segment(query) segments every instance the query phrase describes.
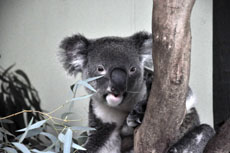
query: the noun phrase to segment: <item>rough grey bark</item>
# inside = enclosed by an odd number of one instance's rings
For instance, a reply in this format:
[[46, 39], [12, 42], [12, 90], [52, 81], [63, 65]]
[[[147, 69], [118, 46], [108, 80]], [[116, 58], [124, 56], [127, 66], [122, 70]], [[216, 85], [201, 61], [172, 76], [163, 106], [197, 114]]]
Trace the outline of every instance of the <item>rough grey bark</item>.
[[230, 119], [228, 119], [222, 127], [221, 125], [221, 127], [215, 136], [210, 140], [205, 149], [204, 153], [229, 153], [230, 151]]
[[134, 144], [134, 149], [135, 153], [161, 153], [166, 152], [168, 147], [173, 143], [180, 125], [181, 125], [185, 115], [185, 102], [188, 86], [190, 67], [191, 36], [190, 27], [190, 17], [193, 6], [195, 0], [153, 0], [152, 32], [153, 34], [153, 54], [154, 70], [155, 72], [151, 92], [143, 121], [140, 127], [136, 130]]

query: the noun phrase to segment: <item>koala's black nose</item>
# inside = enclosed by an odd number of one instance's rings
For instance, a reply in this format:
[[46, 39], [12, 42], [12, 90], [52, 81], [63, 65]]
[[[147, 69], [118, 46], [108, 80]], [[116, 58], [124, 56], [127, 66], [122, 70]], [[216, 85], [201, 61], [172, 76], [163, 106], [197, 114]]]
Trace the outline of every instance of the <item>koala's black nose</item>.
[[127, 74], [125, 70], [118, 68], [116, 68], [112, 70], [111, 74], [110, 78], [111, 76], [111, 88], [112, 92], [118, 93], [123, 92], [124, 92], [126, 88]]

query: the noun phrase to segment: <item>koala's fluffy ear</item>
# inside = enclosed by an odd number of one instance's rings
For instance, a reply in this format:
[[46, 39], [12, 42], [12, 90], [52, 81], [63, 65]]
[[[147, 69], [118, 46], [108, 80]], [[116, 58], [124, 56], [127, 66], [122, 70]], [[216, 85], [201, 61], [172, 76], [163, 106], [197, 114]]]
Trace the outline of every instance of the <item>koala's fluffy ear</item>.
[[64, 67], [68, 73], [72, 75], [72, 74], [76, 75], [78, 72], [82, 72], [82, 68], [83, 68], [87, 61], [87, 48], [89, 44], [89, 40], [87, 39], [83, 36], [79, 34], [71, 37], [68, 37], [63, 40], [60, 45], [61, 50], [60, 54], [61, 58], [61, 62], [62, 62]]
[[152, 34], [145, 32], [139, 32], [130, 37], [134, 40], [135, 45], [138, 49], [139, 52], [138, 52], [140, 56], [140, 59], [143, 65], [151, 68], [152, 66], [152, 43], [153, 45], [152, 40]]

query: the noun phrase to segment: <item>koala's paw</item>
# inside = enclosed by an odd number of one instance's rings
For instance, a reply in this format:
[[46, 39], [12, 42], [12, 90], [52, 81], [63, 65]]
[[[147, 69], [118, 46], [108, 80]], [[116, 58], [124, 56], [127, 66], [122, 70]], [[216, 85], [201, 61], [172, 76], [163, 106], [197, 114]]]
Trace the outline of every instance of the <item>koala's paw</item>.
[[133, 127], [134, 128], [141, 124], [143, 116], [142, 118], [142, 115], [138, 114], [136, 114], [132, 112], [132, 113], [129, 114], [126, 120], [127, 121], [127, 125], [130, 127]]
[[141, 104], [135, 106], [133, 110], [131, 111], [126, 120], [127, 121], [127, 125], [130, 127], [133, 127], [134, 128], [138, 126], [142, 123], [142, 118], [143, 120], [146, 105], [142, 103], [139, 103]]

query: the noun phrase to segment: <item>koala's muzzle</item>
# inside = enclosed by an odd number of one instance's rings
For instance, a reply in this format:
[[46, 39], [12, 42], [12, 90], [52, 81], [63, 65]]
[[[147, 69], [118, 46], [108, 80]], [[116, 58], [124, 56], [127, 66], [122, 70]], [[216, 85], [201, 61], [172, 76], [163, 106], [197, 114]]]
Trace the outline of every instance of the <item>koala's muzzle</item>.
[[126, 90], [127, 78], [127, 74], [125, 70], [118, 68], [114, 68], [111, 73], [111, 77], [110, 75], [111, 81], [111, 91], [116, 94], [119, 94], [125, 91]]

